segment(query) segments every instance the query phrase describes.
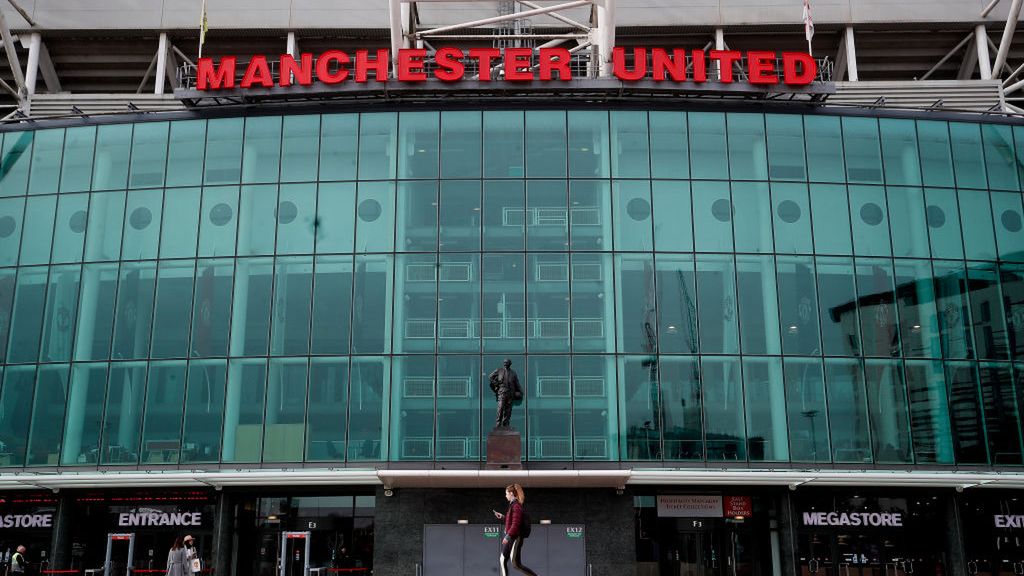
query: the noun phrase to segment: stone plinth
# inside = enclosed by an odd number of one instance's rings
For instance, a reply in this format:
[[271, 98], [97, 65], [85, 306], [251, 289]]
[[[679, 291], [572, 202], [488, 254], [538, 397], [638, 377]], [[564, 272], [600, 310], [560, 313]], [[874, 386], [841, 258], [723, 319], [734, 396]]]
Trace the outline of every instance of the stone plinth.
[[487, 469], [498, 469], [517, 470], [522, 469], [521, 458], [521, 436], [519, 432], [510, 428], [495, 428], [489, 433], [487, 443]]

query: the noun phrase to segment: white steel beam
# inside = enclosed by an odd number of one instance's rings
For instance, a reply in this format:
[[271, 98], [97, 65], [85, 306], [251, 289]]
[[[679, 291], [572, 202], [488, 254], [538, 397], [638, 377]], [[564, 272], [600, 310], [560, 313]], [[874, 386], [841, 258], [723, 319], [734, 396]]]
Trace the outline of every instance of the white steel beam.
[[[585, 30], [590, 30], [590, 27], [565, 16], [555, 13], [549, 13], [547, 15], [563, 23]], [[537, 9], [542, 7], [538, 4], [525, 0], [517, 0], [520, 4], [529, 8]]]
[[842, 81], [847, 70], [846, 34], [840, 36], [840, 41], [835, 59], [835, 63], [833, 69], [833, 81]]
[[857, 60], [854, 34], [854, 30], [852, 26], [846, 26], [844, 34], [848, 79], [851, 81], [859, 81], [859, 76], [857, 64]]
[[25, 82], [19, 58], [16, 51], [16, 47], [5, 18], [2, 11], [0, 11], [0, 37], [2, 37], [5, 51], [8, 61], [15, 83], [15, 88], [22, 96], [25, 92]]
[[946, 62], [951, 58], [969, 42], [974, 38], [973, 34], [965, 37], [936, 64], [917, 80], [926, 80]]
[[29, 51], [25, 77], [26, 91], [29, 97], [33, 96], [36, 92], [36, 86], [38, 74], [41, 49], [42, 44], [41, 39], [41, 35], [37, 32], [30, 33], [29, 44]]
[[993, 67], [993, 71], [996, 77], [1002, 77], [1002, 68], [1006, 61], [1013, 38], [1014, 33], [1021, 10], [1023, 0], [1013, 0], [1004, 30], [1003, 36], [1000, 43], [998, 52]]
[[980, 71], [980, 77], [983, 81], [992, 79], [992, 65], [989, 51], [987, 30], [984, 24], [980, 24], [975, 27], [975, 35], [976, 55]]
[[290, 55], [294, 58], [298, 59], [299, 54], [299, 50], [297, 42], [296, 34], [294, 31], [290, 31], [287, 36], [286, 47], [286, 53]]
[[996, 6], [1001, 0], [991, 0], [991, 2], [984, 8], [980, 14], [980, 17], [983, 18], [987, 17], [989, 14]]
[[597, 28], [599, 63], [598, 73], [602, 77], [609, 77], [613, 74], [612, 57], [615, 44], [615, 29], [616, 25], [615, 6], [615, 0], [603, 0], [603, 5], [599, 3], [596, 7], [598, 24]]
[[391, 69], [395, 70], [399, 51], [403, 47], [405, 40], [403, 36], [402, 11], [402, 3], [398, 0], [389, 0], [390, 44], [391, 42], [391, 57], [393, 65]]
[[167, 62], [168, 42], [167, 35], [165, 32], [160, 34], [157, 55], [157, 60], [155, 78], [155, 83], [154, 94], [164, 94], [167, 69]]
[[[595, 0], [574, 0], [566, 3], [519, 12], [452, 25], [444, 26], [418, 32], [417, 35], [435, 35], [443, 32], [492, 24], [554, 12], [591, 4]], [[397, 23], [400, 31], [400, 21], [396, 23], [394, 12], [392, 18], [392, 41], [393, 47], [395, 42], [395, 26]], [[393, 5], [399, 5], [401, 0], [388, 0]]]
[[42, 42], [39, 62], [40, 72], [46, 85], [47, 91], [52, 94], [61, 93], [61, 84], [48, 50], [46, 44]]

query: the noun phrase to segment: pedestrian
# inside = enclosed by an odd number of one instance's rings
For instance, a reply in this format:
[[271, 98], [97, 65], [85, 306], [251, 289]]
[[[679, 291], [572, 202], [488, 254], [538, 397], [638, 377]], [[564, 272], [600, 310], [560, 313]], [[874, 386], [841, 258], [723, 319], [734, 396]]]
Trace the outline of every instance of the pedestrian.
[[500, 566], [501, 576], [508, 576], [508, 561], [511, 557], [513, 566], [521, 572], [529, 576], [538, 576], [534, 571], [522, 564], [521, 557], [523, 542], [530, 532], [529, 519], [524, 510], [523, 506], [525, 495], [522, 487], [518, 484], [513, 484], [506, 487], [505, 492], [506, 499], [509, 503], [505, 514], [493, 511], [497, 519], [505, 519], [505, 535], [502, 541], [500, 560]]
[[26, 547], [23, 545], [19, 545], [16, 549], [16, 551], [11, 558], [10, 570], [12, 574], [24, 574], [27, 570], [27, 561], [24, 556], [27, 551]]
[[183, 543], [187, 552], [187, 572], [194, 574], [200, 573], [202, 570], [202, 563], [199, 552], [195, 544], [194, 538], [190, 535], [186, 535], [183, 540]]
[[167, 562], [166, 576], [191, 576], [186, 567], [187, 556], [188, 552], [184, 546], [183, 540], [179, 535], [175, 540], [173, 545], [169, 552]]

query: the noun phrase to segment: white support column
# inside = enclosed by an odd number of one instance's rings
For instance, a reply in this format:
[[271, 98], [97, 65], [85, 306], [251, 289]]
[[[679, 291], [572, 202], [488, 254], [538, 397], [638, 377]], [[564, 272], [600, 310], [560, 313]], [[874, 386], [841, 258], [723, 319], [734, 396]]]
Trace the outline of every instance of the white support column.
[[27, 64], [25, 80], [27, 93], [30, 97], [35, 94], [38, 74], [41, 51], [41, 35], [34, 31], [30, 36], [28, 60]]
[[287, 39], [286, 52], [294, 58], [298, 59], [299, 48], [298, 48], [296, 35], [295, 32], [288, 32]]
[[15, 81], [15, 88], [19, 94], [24, 95], [25, 91], [25, 86], [24, 77], [14, 42], [5, 18], [0, 10], [0, 37], [2, 37], [5, 51], [11, 71]]
[[166, 33], [161, 33], [159, 39], [159, 45], [157, 55], [157, 62], [155, 80], [155, 85], [154, 94], [163, 94], [165, 89], [166, 76], [167, 72], [167, 62], [168, 42]]
[[856, 49], [854, 35], [854, 30], [852, 26], [846, 26], [845, 32], [846, 63], [849, 81], [859, 81], [859, 76], [857, 64]]
[[600, 77], [609, 77], [613, 74], [612, 60], [612, 56], [615, 44], [616, 21], [615, 10], [615, 0], [603, 0], [603, 5], [597, 3], [598, 30], [599, 73]]
[[390, 30], [391, 50], [392, 70], [395, 70], [399, 51], [402, 47], [405, 41], [403, 38], [402, 9], [400, 0], [389, 0], [389, 10]]
[[995, 61], [992, 67], [995, 77], [997, 78], [1002, 76], [1002, 69], [1006, 62], [1010, 47], [1012, 43], [1017, 21], [1019, 17], [1022, 5], [1022, 0], [1013, 0], [1006, 23]]
[[975, 27], [975, 34], [978, 60], [980, 72], [980, 77], [983, 81], [992, 79], [992, 65], [989, 51], [987, 30], [984, 24], [980, 24]]
[[[724, 38], [724, 30], [721, 28], [716, 28], [714, 34], [714, 42], [715, 50], [725, 50], [726, 46]], [[715, 79], [721, 79], [720, 61], [713, 61], [712, 74]]]

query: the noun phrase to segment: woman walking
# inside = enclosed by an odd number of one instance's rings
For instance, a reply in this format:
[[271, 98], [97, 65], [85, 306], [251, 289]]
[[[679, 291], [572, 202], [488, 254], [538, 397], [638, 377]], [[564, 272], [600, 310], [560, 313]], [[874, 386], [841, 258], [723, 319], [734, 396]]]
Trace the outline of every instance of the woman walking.
[[186, 566], [188, 551], [184, 546], [182, 538], [179, 535], [175, 540], [173, 545], [168, 554], [166, 576], [190, 576]]
[[508, 561], [511, 557], [513, 566], [521, 572], [529, 576], [538, 576], [535, 572], [521, 563], [521, 555], [525, 528], [524, 521], [523, 504], [525, 500], [525, 495], [522, 487], [518, 484], [513, 484], [506, 487], [505, 496], [509, 503], [507, 510], [505, 514], [494, 511], [496, 518], [505, 518], [505, 535], [502, 541], [502, 546], [500, 558], [500, 566], [501, 576], [508, 576]]

